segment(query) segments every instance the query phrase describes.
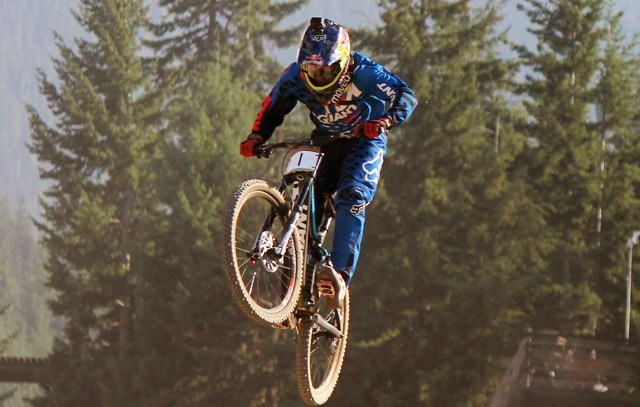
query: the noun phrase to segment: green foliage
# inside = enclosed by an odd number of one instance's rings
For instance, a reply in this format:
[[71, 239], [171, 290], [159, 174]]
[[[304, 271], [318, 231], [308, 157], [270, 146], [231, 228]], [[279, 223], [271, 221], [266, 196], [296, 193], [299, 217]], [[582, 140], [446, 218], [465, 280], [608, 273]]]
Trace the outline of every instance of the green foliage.
[[[269, 388], [256, 379], [254, 388], [246, 385], [247, 371], [257, 379], [289, 359], [289, 348], [277, 336], [266, 336], [236, 313], [226, 285], [221, 260], [219, 232], [226, 200], [244, 174], [255, 174], [237, 154], [238, 142], [248, 130], [261, 101], [252, 89], [234, 78], [238, 60], [221, 51], [212, 62], [200, 64], [177, 86], [166, 86], [157, 91], [149, 87], [153, 65], [140, 57], [140, 33], [146, 28], [145, 9], [138, 3], [84, 1], [75, 18], [92, 35], [89, 40], [77, 40], [77, 51], [58, 40], [61, 56], [56, 65], [61, 85], [57, 86], [42, 74], [42, 88], [56, 114], [57, 126], [50, 126], [31, 108], [32, 149], [42, 164], [42, 177], [52, 182], [43, 200], [45, 219], [39, 226], [50, 254], [46, 269], [51, 273], [50, 286], [59, 294], [51, 306], [55, 313], [65, 317], [65, 336], [56, 342], [45, 396], [35, 404], [114, 405], [158, 405], [212, 403], [223, 398], [236, 401], [291, 398], [292, 371]], [[270, 6], [274, 19], [282, 18], [283, 8]], [[54, 371], [74, 370], [71, 376], [55, 376]], [[275, 355], [263, 362], [256, 356], [264, 354]], [[240, 337], [228, 333], [240, 329]], [[161, 92], [171, 88], [170, 97]]]
[[[524, 104], [532, 118], [522, 129], [537, 147], [525, 150], [517, 166], [525, 171], [530, 195], [537, 204], [544, 209], [550, 243], [554, 245], [546, 274], [547, 286], [538, 299], [538, 324], [568, 332], [594, 333], [601, 321], [600, 333], [610, 332], [611, 312], [619, 311], [612, 300], [624, 291], [614, 292], [616, 274], [620, 275], [620, 248], [625, 236], [630, 233], [629, 222], [636, 218], [636, 198], [623, 185], [637, 183], [635, 177], [624, 170], [630, 153], [635, 156], [637, 126], [633, 119], [638, 110], [627, 102], [637, 99], [637, 66], [621, 33], [617, 17], [606, 13], [607, 1], [594, 0], [580, 2], [564, 1], [551, 5], [532, 1], [525, 10], [535, 26], [531, 31], [538, 39], [539, 44], [535, 52], [518, 47], [524, 65], [530, 69], [522, 88], [528, 97]], [[601, 296], [606, 296], [608, 304], [604, 308]]]
[[[386, 161], [382, 189], [369, 215], [365, 252], [374, 254], [359, 267], [367, 274], [365, 293], [354, 294], [376, 299], [370, 307], [365, 306], [362, 312], [375, 315], [391, 327], [400, 327], [402, 334], [381, 346], [378, 352], [390, 352], [394, 367], [402, 365], [407, 372], [419, 372], [417, 379], [402, 376], [395, 378], [370, 375], [364, 386], [377, 389], [386, 382], [399, 389], [406, 403], [432, 405], [485, 405], [503, 366], [501, 358], [508, 356], [513, 346], [505, 337], [519, 335], [525, 328], [532, 312], [530, 290], [541, 282], [537, 275], [545, 266], [546, 245], [542, 238], [545, 226], [540, 211], [527, 197], [523, 182], [509, 176], [509, 168], [524, 146], [524, 138], [513, 127], [522, 113], [505, 107], [500, 95], [507, 93], [512, 66], [496, 57], [495, 47], [502, 39], [496, 32], [498, 17], [496, 4], [482, 10], [475, 9], [466, 1], [438, 2], [388, 1], [382, 16], [384, 29], [394, 31], [373, 39], [368, 48], [383, 55], [399, 52], [395, 63], [423, 102], [408, 123], [390, 136], [390, 158]], [[412, 358], [392, 351], [396, 348], [412, 349]], [[383, 317], [389, 309], [402, 309], [392, 319]], [[394, 40], [408, 41], [407, 47], [399, 48]], [[377, 224], [377, 209], [385, 221]]]
[[606, 17], [608, 29], [602, 43], [602, 57], [599, 67], [597, 85], [594, 90], [598, 116], [595, 130], [600, 136], [602, 146], [600, 150], [600, 192], [601, 222], [595, 226], [599, 234], [598, 246], [594, 253], [594, 269], [599, 271], [592, 277], [592, 286], [603, 302], [600, 312], [599, 330], [614, 336], [624, 324], [622, 318], [624, 314], [623, 302], [619, 299], [626, 290], [624, 269], [621, 265], [621, 259], [625, 257], [620, 243], [628, 240], [639, 221], [640, 208], [637, 194], [640, 175], [637, 168], [639, 153], [640, 138], [639, 128], [640, 110], [638, 106], [640, 84], [638, 48], [636, 40], [630, 42], [622, 32], [620, 22], [620, 15], [609, 11]]
[[[137, 326], [141, 334], [139, 347], [145, 351], [140, 360], [140, 378], [143, 399], [160, 403], [175, 402], [189, 404], [195, 400], [215, 400], [229, 384], [226, 376], [247, 370], [246, 364], [235, 362], [221, 363], [226, 359], [235, 360], [236, 346], [248, 347], [246, 343], [228, 334], [233, 328], [233, 315], [239, 318], [228, 295], [220, 253], [220, 227], [226, 201], [237, 181], [240, 170], [237, 155], [238, 133], [244, 130], [254, 112], [245, 101], [253, 100], [258, 104], [258, 99], [231, 80], [231, 71], [212, 65], [203, 75], [195, 76], [185, 93], [167, 114], [175, 119], [169, 131], [175, 136], [163, 145], [161, 158], [154, 165], [162, 181], [156, 186], [158, 195], [165, 209], [154, 222], [154, 241], [158, 251], [152, 263], [141, 276], [140, 289], [145, 300], [138, 309]], [[210, 387], [212, 383], [219, 383], [221, 387]]]
[[28, 119], [24, 106], [26, 99], [45, 110], [46, 105], [39, 92], [34, 72], [37, 67], [50, 71], [50, 62], [54, 40], [51, 33], [54, 28], [62, 35], [68, 35], [73, 32], [68, 22], [71, 18], [69, 10], [72, 0], [52, 0], [45, 2], [34, 0], [26, 0], [19, 3], [2, 2], [0, 17], [0, 54], [7, 56], [0, 59], [0, 92], [2, 96], [0, 107], [0, 175], [0, 195], [6, 194], [14, 210], [22, 200], [28, 213], [34, 215], [38, 213], [37, 194], [42, 190], [38, 175], [36, 160], [29, 153], [25, 146], [29, 139], [29, 130]]
[[[44, 253], [38, 245], [30, 219], [27, 215], [23, 205], [13, 214], [6, 200], [0, 200], [0, 288], [0, 355], [17, 356], [44, 356], [50, 351], [53, 333], [51, 314], [47, 307], [46, 301], [49, 296], [44, 285], [45, 276], [42, 264]], [[26, 385], [18, 386], [0, 383], [0, 402], [18, 406], [27, 405], [21, 400], [38, 395], [37, 385]]]
[[183, 69], [182, 76], [186, 76], [201, 63], [209, 63], [217, 60], [222, 55], [230, 60], [234, 67], [233, 78], [243, 82], [253, 91], [262, 89], [265, 82], [264, 77], [273, 78], [280, 73], [279, 65], [267, 52], [267, 47], [272, 44], [283, 46], [291, 45], [299, 38], [300, 26], [283, 29], [277, 28], [282, 20], [308, 2], [309, 0], [268, 1], [254, 0], [239, 2], [235, 0], [214, 1], [186, 0], [160, 0], [159, 5], [167, 11], [161, 21], [153, 25], [154, 38], [148, 42], [159, 57], [161, 66], [164, 72], [169, 75], [177, 63]]
[[[157, 111], [157, 105], [149, 86], [151, 73], [144, 70], [140, 55], [139, 34], [145, 24], [145, 9], [141, 2], [101, 1], [81, 1], [76, 18], [79, 24], [92, 35], [89, 39], [76, 39], [76, 50], [69, 47], [59, 38], [60, 59], [55, 62], [60, 85], [56, 85], [41, 74], [41, 87], [56, 117], [56, 126], [48, 126], [31, 107], [32, 142], [30, 148], [42, 164], [41, 175], [50, 185], [43, 198], [44, 220], [38, 224], [50, 256], [45, 267], [50, 274], [49, 284], [58, 296], [51, 303], [52, 312], [65, 318], [65, 337], [57, 343], [51, 371], [76, 369], [75, 374], [86, 384], [69, 393], [65, 377], [51, 374], [47, 389], [64, 404], [82, 405], [86, 397], [104, 404], [113, 391], [123, 394], [125, 389], [102, 389], [98, 384], [120, 374], [119, 370], [126, 370], [127, 356], [132, 349], [132, 332], [135, 283], [147, 257], [153, 255], [144, 226], [155, 209], [150, 187], [155, 177], [148, 164], [155, 153], [156, 133], [148, 124]], [[115, 373], [108, 371], [115, 361], [122, 363]], [[131, 381], [121, 377], [126, 387]], [[105, 366], [103, 371], [92, 366]]]
[[[502, 1], [489, 1], [481, 7], [471, 0], [381, 0], [382, 26], [377, 31], [351, 30], [354, 42], [413, 86], [421, 103], [407, 123], [391, 132], [384, 173], [376, 199], [369, 207], [363, 255], [351, 289], [353, 310], [350, 346], [341, 381], [332, 400], [341, 405], [486, 405], [518, 340], [527, 326], [577, 332], [612, 332], [620, 323], [623, 277], [621, 244], [639, 221], [638, 62], [636, 47], [621, 33], [619, 19], [602, 0], [527, 1], [524, 7], [539, 45], [534, 50], [518, 47], [521, 61], [505, 61], [497, 52], [507, 39], [498, 30]], [[45, 393], [34, 405], [219, 405], [296, 405], [292, 333], [254, 326], [235, 308], [222, 267], [221, 234], [226, 200], [244, 178], [273, 178], [280, 161], [244, 160], [238, 154], [238, 143], [247, 135], [265, 89], [281, 70], [264, 47], [295, 43], [302, 28], [280, 25], [307, 0], [264, 2], [161, 0], [158, 6], [165, 12], [158, 23], [149, 24], [143, 0], [81, 0], [74, 16], [87, 34], [71, 47], [58, 37], [57, 82], [40, 73], [40, 84], [55, 120], [30, 107], [33, 152], [49, 185], [41, 200], [44, 213], [38, 224], [46, 250], [52, 311], [65, 321], [64, 335], [55, 341]], [[309, 124], [297, 111], [276, 133], [275, 138], [306, 135]], [[31, 270], [40, 258], [33, 245], [21, 241], [19, 258], [34, 259], [20, 266]], [[5, 260], [0, 263], [0, 282], [5, 288], [31, 284], [8, 273]], [[47, 320], [39, 313], [23, 331], [34, 341]], [[25, 297], [7, 297], [0, 291], [0, 304], [27, 304]], [[26, 228], [26, 222], [11, 221], [18, 237]], [[3, 324], [0, 339], [9, 338], [15, 328]], [[525, 80], [514, 88], [520, 62]]]

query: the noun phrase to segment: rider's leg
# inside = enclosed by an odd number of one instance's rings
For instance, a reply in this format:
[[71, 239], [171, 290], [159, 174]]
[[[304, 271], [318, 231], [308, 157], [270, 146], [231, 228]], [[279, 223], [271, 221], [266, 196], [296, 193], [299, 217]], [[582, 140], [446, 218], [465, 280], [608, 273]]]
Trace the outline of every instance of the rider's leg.
[[340, 177], [337, 188], [335, 228], [331, 258], [335, 269], [340, 271], [348, 285], [354, 275], [360, 251], [365, 221], [365, 209], [374, 197], [378, 183], [384, 155], [386, 151], [386, 136], [382, 135], [376, 139], [358, 138], [355, 144], [347, 153], [342, 165]]
[[341, 142], [335, 142], [334, 145], [325, 146], [322, 151], [324, 155], [316, 176], [314, 196], [315, 214], [315, 224], [318, 226], [322, 218], [326, 196], [331, 195], [335, 193], [340, 173], [341, 164], [345, 149]]

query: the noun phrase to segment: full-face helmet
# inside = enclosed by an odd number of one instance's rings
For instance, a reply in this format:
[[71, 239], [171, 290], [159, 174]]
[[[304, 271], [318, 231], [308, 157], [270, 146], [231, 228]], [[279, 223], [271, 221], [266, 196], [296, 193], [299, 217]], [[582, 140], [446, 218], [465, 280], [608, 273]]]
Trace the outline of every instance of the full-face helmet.
[[317, 94], [324, 95], [332, 93], [346, 75], [350, 60], [350, 42], [348, 33], [343, 27], [331, 20], [325, 18], [315, 17], [310, 20], [310, 24], [303, 35], [298, 53], [297, 61], [302, 71], [308, 88]]

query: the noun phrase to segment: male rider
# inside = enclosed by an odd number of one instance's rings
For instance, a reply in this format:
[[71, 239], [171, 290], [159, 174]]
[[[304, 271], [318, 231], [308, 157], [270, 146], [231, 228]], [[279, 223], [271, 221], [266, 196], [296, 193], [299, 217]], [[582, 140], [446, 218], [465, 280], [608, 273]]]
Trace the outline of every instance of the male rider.
[[[316, 199], [321, 200], [327, 194], [337, 193], [335, 198], [336, 210], [334, 235], [330, 262], [319, 271], [318, 279], [330, 282], [335, 293], [329, 295], [335, 308], [340, 306], [346, 294], [346, 287], [353, 277], [359, 255], [365, 220], [365, 208], [373, 199], [379, 179], [383, 158], [386, 152], [387, 130], [400, 125], [410, 116], [417, 102], [414, 92], [403, 81], [369, 58], [357, 52], [351, 53], [349, 35], [344, 28], [328, 18], [312, 18], [302, 38], [296, 62], [288, 67], [263, 102], [252, 128], [252, 132], [240, 146], [240, 153], [245, 157], [255, 156], [255, 148], [267, 140], [299, 101], [310, 110], [310, 117], [316, 127], [313, 134], [358, 134], [356, 138], [340, 138], [322, 147], [324, 157], [319, 169], [316, 184]], [[323, 207], [320, 201], [316, 208]]]

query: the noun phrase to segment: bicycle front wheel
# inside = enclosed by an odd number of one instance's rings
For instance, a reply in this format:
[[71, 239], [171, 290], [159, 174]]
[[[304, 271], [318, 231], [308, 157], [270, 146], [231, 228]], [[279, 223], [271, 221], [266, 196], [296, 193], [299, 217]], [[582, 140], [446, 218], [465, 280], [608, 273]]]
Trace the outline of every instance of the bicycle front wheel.
[[[343, 305], [340, 309], [332, 309], [325, 304], [325, 299], [320, 296], [318, 311], [315, 316], [303, 319], [300, 323], [296, 345], [296, 365], [297, 383], [300, 394], [306, 404], [312, 406], [322, 405], [327, 402], [337, 384], [343, 363], [347, 344], [350, 312], [349, 299], [349, 292], [347, 291]], [[323, 318], [324, 324], [319, 324], [314, 318]], [[326, 324], [330, 325], [329, 329]]]
[[288, 219], [288, 208], [282, 195], [262, 180], [250, 180], [244, 182], [235, 192], [228, 206], [225, 219], [224, 242], [224, 256], [226, 273], [235, 299], [242, 311], [255, 322], [272, 325], [282, 323], [293, 311], [301, 293], [302, 275], [302, 246], [299, 235], [295, 230], [281, 259], [274, 255], [274, 248], [279, 244]]

